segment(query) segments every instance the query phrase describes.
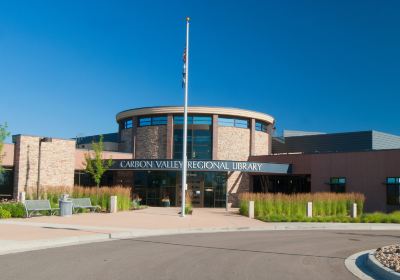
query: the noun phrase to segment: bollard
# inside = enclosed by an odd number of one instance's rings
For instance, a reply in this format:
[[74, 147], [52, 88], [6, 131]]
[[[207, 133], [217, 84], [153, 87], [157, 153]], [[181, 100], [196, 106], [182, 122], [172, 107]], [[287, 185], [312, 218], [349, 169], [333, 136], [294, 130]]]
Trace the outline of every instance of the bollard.
[[117, 200], [117, 196], [111, 196], [110, 199], [110, 213], [116, 213], [118, 209]]
[[19, 192], [18, 201], [22, 203], [24, 203], [25, 202], [26, 194], [25, 192]]
[[351, 209], [351, 217], [353, 218], [357, 218], [357, 204], [355, 203], [353, 203]]
[[313, 215], [313, 205], [312, 205], [313, 203], [311, 202], [307, 202], [307, 217], [311, 218]]
[[248, 216], [249, 218], [254, 219], [254, 201], [249, 201], [248, 208]]

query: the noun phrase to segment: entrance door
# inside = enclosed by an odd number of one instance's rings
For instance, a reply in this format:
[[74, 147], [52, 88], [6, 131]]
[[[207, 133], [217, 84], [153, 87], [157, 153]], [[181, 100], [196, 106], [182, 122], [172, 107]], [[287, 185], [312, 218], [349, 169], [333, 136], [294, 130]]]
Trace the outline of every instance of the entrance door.
[[188, 187], [188, 191], [191, 198], [193, 207], [203, 207], [204, 195], [204, 183], [203, 176], [196, 176], [194, 177], [188, 177], [187, 181]]
[[[192, 172], [188, 172], [187, 177], [187, 194], [190, 195], [193, 207], [204, 207], [204, 177], [202, 173]], [[180, 206], [181, 204], [181, 186], [178, 182], [182, 182], [180, 177], [177, 182], [177, 190], [176, 191], [177, 197], [176, 197], [179, 204]]]

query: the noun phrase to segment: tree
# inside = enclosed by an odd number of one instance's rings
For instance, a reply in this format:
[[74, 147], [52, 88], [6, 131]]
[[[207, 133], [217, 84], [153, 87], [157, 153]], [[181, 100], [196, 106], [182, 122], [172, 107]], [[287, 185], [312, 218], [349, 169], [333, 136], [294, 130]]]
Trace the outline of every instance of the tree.
[[5, 140], [10, 134], [7, 129], [8, 127], [6, 122], [4, 125], [0, 125], [0, 174], [4, 172], [4, 169], [2, 165], [3, 153], [4, 142]]
[[[96, 184], [98, 192], [100, 184], [101, 179], [104, 173], [109, 169], [113, 162], [111, 158], [107, 160], [103, 160], [103, 152], [104, 148], [103, 139], [103, 135], [100, 135], [99, 142], [95, 143], [93, 140], [92, 144], [93, 152], [89, 152], [85, 154], [85, 172], [91, 175]], [[92, 159], [92, 155], [94, 156]]]

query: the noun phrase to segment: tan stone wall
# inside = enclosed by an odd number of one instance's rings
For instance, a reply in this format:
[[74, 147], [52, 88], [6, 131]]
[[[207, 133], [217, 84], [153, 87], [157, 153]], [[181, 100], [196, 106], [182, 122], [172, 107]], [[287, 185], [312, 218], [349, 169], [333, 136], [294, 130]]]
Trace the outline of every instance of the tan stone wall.
[[271, 140], [271, 138], [269, 134], [265, 132], [259, 131], [255, 131], [255, 145], [254, 154], [252, 154], [256, 156], [259, 155], [266, 155], [270, 154], [269, 145], [270, 147], [269, 143]]
[[137, 128], [136, 141], [135, 158], [140, 159], [163, 159], [167, 158], [167, 126], [166, 125], [162, 126], [153, 126], [139, 127]]
[[[40, 189], [60, 186], [71, 187], [74, 185], [75, 146], [75, 141], [71, 140], [57, 139], [53, 138], [51, 142], [43, 142], [41, 146], [40, 177]], [[15, 159], [14, 186], [14, 198], [21, 191], [36, 193], [36, 189], [38, 177], [39, 151], [39, 137], [20, 135], [16, 137], [15, 150], [16, 148]]]
[[218, 152], [218, 160], [228, 160], [247, 161], [250, 154], [250, 129], [239, 128], [233, 127], [228, 127], [218, 126], [218, 142], [217, 146]]
[[228, 202], [230, 206], [234, 207], [238, 207], [239, 205], [239, 194], [245, 192], [249, 192], [250, 190], [250, 176], [248, 173], [235, 171], [233, 172], [229, 172], [228, 174], [227, 187], [229, 196], [228, 198]]
[[133, 129], [131, 128], [127, 129], [123, 129], [120, 131], [120, 135], [121, 139], [120, 140], [118, 152], [127, 152], [131, 153], [132, 151], [133, 144], [132, 141], [132, 133]]

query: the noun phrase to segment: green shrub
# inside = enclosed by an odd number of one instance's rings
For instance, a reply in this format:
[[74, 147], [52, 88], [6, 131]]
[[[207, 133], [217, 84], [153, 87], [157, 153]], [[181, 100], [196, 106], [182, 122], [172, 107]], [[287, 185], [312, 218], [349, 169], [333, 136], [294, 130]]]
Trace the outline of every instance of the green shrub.
[[368, 223], [400, 223], [400, 211], [396, 211], [391, 213], [385, 214], [387, 213], [377, 212], [364, 214], [360, 217], [361, 222]]
[[10, 203], [0, 203], [0, 206], [1, 208], [10, 212], [12, 218], [22, 218], [26, 216], [26, 212], [23, 204], [21, 203], [12, 202]]
[[9, 211], [2, 208], [0, 208], [0, 219], [6, 219], [11, 218], [11, 213]]

